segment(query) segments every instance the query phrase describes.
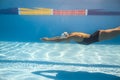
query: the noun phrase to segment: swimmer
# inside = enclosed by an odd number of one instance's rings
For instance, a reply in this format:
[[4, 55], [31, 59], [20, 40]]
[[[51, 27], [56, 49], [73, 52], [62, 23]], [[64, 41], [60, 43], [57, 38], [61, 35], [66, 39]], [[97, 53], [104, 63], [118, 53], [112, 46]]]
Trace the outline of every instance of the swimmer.
[[103, 30], [99, 30], [92, 34], [90, 34], [79, 32], [73, 32], [69, 34], [70, 33], [65, 32], [61, 34], [62, 35], [57, 37], [47, 38], [48, 37], [41, 38], [41, 40], [46, 41], [60, 42], [63, 41], [70, 42], [72, 40], [80, 44], [85, 44], [86, 45], [91, 44], [95, 42], [99, 42], [104, 40], [108, 40], [118, 36], [120, 35], [120, 26], [117, 27], [112, 29]]

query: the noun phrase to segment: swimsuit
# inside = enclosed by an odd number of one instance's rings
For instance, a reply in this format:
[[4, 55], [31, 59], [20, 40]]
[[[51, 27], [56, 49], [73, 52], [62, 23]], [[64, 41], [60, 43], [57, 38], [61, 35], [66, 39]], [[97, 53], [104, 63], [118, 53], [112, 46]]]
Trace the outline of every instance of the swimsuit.
[[100, 31], [99, 30], [95, 32], [96, 33], [91, 34], [89, 38], [84, 38], [82, 42], [78, 42], [76, 43], [83, 44], [87, 45], [92, 43], [100, 41], [99, 40], [99, 33]]

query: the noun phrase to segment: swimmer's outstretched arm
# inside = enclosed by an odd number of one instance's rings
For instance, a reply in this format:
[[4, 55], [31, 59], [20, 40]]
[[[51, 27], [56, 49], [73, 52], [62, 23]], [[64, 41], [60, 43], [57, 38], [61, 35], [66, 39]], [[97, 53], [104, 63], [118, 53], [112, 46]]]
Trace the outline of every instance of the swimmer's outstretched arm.
[[41, 39], [41, 40], [46, 41], [59, 42], [65, 41], [66, 42], [70, 42], [72, 40], [76, 40], [76, 37], [80, 37], [80, 36], [73, 34], [71, 34], [65, 38], [61, 38], [60, 36], [49, 38], [46, 37], [42, 38]]
[[69, 42], [70, 40], [70, 38], [66, 37], [67, 38], [55, 37], [50, 38], [44, 37], [46, 38], [41, 38], [41, 40], [46, 41], [59, 42], [66, 41], [64, 42]]
[[42, 38], [41, 39], [41, 40], [46, 41], [59, 42], [65, 41], [66, 42], [70, 42], [72, 40], [77, 42], [78, 40], [78, 42], [82, 40], [81, 37], [81, 35], [76, 34], [72, 33], [74, 34], [71, 34], [65, 38], [61, 38], [60, 36], [49, 38], [46, 37]]

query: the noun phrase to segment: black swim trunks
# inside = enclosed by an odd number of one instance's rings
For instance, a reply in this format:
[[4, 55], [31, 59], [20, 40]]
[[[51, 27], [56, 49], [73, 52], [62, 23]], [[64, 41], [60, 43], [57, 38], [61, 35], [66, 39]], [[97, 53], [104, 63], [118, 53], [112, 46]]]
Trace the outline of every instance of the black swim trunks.
[[91, 34], [89, 38], [84, 38], [82, 42], [78, 42], [79, 44], [83, 44], [86, 45], [96, 42], [100, 41], [99, 40], [99, 33], [100, 31], [99, 30], [95, 32], [96, 33]]

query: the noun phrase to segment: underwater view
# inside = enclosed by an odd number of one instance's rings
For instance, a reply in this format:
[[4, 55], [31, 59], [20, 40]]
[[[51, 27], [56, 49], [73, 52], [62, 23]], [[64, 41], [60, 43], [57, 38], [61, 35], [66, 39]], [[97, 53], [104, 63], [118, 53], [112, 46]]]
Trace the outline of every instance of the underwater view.
[[83, 32], [88, 34], [92, 34], [98, 30], [102, 30], [113, 29], [120, 26], [120, 0], [90, 0], [92, 1], [86, 0], [48, 0], [33, 0], [29, 1], [11, 0], [12, 1], [6, 0], [1, 0], [0, 3], [0, 80], [120, 80], [120, 35], [117, 36], [111, 39], [93, 43], [88, 45], [81, 44], [73, 40], [70, 42], [52, 42], [40, 40], [45, 37], [51, 38], [52, 37], [60, 36], [60, 40], [63, 39], [67, 39], [64, 35], [65, 38], [61, 38], [62, 33], [65, 32], [71, 33], [74, 32]]

